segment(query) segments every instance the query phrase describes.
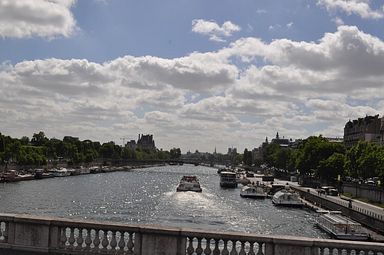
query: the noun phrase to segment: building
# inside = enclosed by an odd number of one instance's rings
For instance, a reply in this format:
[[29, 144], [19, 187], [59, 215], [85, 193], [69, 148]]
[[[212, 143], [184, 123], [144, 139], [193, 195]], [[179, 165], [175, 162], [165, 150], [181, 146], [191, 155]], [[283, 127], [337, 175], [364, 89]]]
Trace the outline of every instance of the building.
[[277, 144], [281, 147], [290, 147], [291, 143], [292, 143], [292, 139], [288, 139], [283, 137], [284, 138], [280, 138], [279, 133], [277, 132], [276, 136], [273, 140], [272, 138], [271, 144]]
[[154, 140], [153, 139], [153, 135], [147, 135], [139, 134], [137, 144], [137, 148], [149, 150], [154, 150], [156, 149]]
[[227, 155], [232, 156], [236, 156], [237, 154], [237, 148], [228, 148], [228, 150]]
[[345, 124], [344, 131], [344, 143], [347, 148], [353, 147], [355, 145], [360, 141], [364, 141], [374, 143], [381, 145], [384, 145], [384, 118], [379, 118], [379, 115], [371, 116], [365, 116], [367, 117], [357, 119], [352, 121], [350, 120]]
[[137, 144], [135, 140], [131, 140], [126, 143], [126, 147], [128, 147], [130, 149], [135, 150], [137, 148]]

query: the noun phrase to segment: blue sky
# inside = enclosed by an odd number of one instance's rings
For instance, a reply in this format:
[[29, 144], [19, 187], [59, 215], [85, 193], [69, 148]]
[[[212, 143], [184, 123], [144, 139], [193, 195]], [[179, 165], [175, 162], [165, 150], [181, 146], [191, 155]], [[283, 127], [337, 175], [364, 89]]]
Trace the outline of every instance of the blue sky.
[[0, 132], [18, 137], [29, 136], [41, 130], [49, 137], [77, 136], [83, 139], [121, 142], [122, 137], [135, 139], [138, 133], [153, 133], [159, 148], [181, 147], [184, 153], [188, 150], [213, 151], [215, 147], [222, 152], [233, 145], [240, 150], [257, 147], [266, 138], [278, 134], [295, 139], [320, 134], [341, 138], [346, 120], [374, 114], [382, 114], [384, 107], [384, 33], [384, 1], [354, 0], [264, 0], [260, 1], [246, 0], [234, 1], [226, 0], [164, 1], [146, 0], [139, 1], [121, 0], [0, 0], [0, 119]]

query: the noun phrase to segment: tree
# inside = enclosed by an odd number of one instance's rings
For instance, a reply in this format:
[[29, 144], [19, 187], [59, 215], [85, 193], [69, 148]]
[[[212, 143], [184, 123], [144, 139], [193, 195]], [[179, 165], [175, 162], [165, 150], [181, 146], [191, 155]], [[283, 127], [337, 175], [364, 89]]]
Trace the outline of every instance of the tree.
[[181, 152], [180, 148], [172, 148], [170, 151], [170, 158], [173, 159], [179, 159], [181, 156]]
[[341, 177], [344, 173], [344, 167], [346, 159], [345, 155], [340, 153], [335, 153], [331, 155], [331, 156], [324, 160], [320, 161], [316, 173], [320, 178], [329, 182], [335, 181], [339, 174]]
[[46, 138], [45, 133], [41, 131], [40, 132], [36, 134], [36, 133], [33, 134], [33, 138], [31, 140], [31, 144], [34, 146], [44, 146], [48, 140], [48, 138]]
[[382, 176], [384, 171], [384, 148], [376, 144], [365, 142], [360, 142], [348, 150], [346, 154], [346, 162], [345, 166], [348, 174], [353, 177], [358, 178], [358, 177], [366, 179], [366, 178], [378, 176]]
[[298, 155], [296, 161], [296, 166], [302, 176], [308, 174], [315, 172], [320, 162], [326, 159], [336, 152], [341, 153], [345, 153], [345, 147], [341, 144], [330, 143], [324, 138], [320, 136], [317, 137], [313, 136], [309, 137], [299, 149]]

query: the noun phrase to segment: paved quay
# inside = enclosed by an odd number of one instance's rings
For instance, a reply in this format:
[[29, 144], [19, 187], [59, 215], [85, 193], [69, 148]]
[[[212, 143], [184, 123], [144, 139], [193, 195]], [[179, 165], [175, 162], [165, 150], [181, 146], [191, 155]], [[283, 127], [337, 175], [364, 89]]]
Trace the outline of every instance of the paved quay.
[[[273, 183], [276, 184], [280, 184], [288, 186], [292, 188], [301, 190], [306, 192], [310, 192], [311, 194], [333, 202], [338, 204], [342, 206], [351, 208], [352, 205], [352, 209], [384, 221], [384, 209], [380, 207], [369, 204], [355, 199], [351, 199], [347, 197], [343, 196], [333, 196], [321, 194], [314, 188], [304, 187], [300, 186], [297, 182], [293, 182], [284, 180], [275, 179]], [[376, 232], [365, 227], [363, 227], [370, 235], [373, 241], [384, 242], [384, 236]], [[319, 206], [304, 200], [307, 207], [315, 211], [321, 208]], [[262, 178], [259, 176], [254, 177], [248, 177], [249, 180], [254, 183], [258, 182], [262, 182]], [[271, 183], [269, 182], [263, 182], [266, 183]]]

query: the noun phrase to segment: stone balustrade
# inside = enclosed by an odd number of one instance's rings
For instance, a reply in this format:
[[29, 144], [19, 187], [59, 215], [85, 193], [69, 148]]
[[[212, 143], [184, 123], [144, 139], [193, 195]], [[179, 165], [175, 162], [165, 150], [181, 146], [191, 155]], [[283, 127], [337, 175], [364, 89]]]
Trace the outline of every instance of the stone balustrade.
[[73, 254], [77, 255], [108, 254], [161, 255], [197, 255], [201, 254], [226, 255], [323, 255], [339, 254], [348, 255], [361, 254], [384, 255], [384, 244], [367, 242], [353, 242], [285, 236], [267, 236], [242, 233], [205, 231], [180, 228], [170, 228], [150, 226], [140, 226], [115, 223], [105, 223], [79, 220], [44, 217], [39, 217], [27, 215], [0, 214], [0, 254], [18, 255], [41, 254]]

